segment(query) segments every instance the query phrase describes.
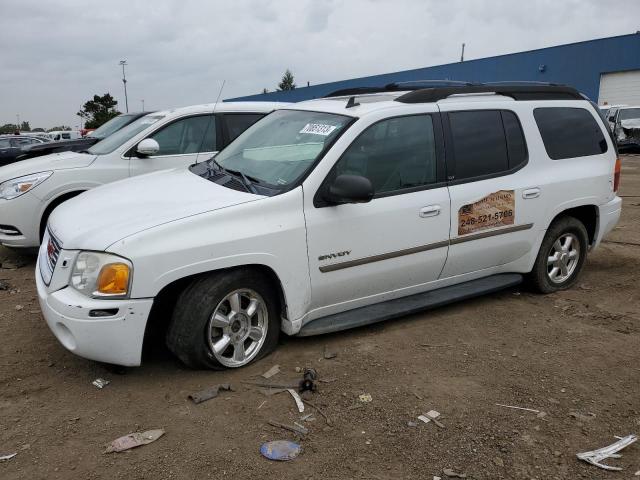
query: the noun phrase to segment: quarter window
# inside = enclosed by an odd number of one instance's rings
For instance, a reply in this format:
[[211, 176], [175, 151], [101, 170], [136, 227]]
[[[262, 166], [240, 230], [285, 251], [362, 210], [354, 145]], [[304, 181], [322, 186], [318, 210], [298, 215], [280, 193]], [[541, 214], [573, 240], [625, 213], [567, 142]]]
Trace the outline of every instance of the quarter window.
[[212, 115], [202, 115], [181, 119], [176, 121], [156, 132], [149, 137], [157, 141], [160, 148], [156, 156], [176, 155], [189, 154], [201, 152], [211, 152], [215, 151], [216, 140], [215, 123], [214, 119]]
[[551, 159], [556, 160], [595, 155], [599, 155], [606, 152], [608, 147], [603, 133], [592, 114], [584, 108], [547, 107], [534, 109], [534, 116], [548, 155]]
[[367, 128], [346, 150], [334, 168], [334, 175], [350, 174], [364, 176], [370, 180], [376, 194], [380, 194], [427, 185], [436, 182], [436, 149], [433, 122], [431, 115], [417, 115], [387, 119]]

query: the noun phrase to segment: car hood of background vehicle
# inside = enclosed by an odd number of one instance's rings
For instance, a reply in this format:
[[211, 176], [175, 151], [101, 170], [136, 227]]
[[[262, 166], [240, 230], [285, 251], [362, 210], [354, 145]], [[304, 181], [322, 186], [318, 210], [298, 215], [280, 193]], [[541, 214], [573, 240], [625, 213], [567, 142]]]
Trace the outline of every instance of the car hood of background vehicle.
[[27, 145], [21, 148], [23, 153], [60, 149], [60, 151], [70, 150], [77, 151], [83, 147], [88, 148], [99, 141], [101, 140], [97, 138], [88, 137], [86, 138], [68, 140], [47, 142]]
[[49, 220], [49, 227], [54, 236], [61, 242], [64, 249], [104, 250], [119, 240], [147, 229], [187, 217], [260, 199], [264, 197], [223, 187], [191, 173], [188, 169], [182, 169], [166, 170], [119, 181], [90, 190], [64, 203], [54, 210]]
[[61, 152], [29, 159], [21, 161], [0, 167], [0, 182], [19, 177], [40, 172], [79, 168], [87, 167], [95, 160], [96, 156], [88, 154], [75, 152]]
[[633, 119], [621, 120], [621, 123], [620, 121], [622, 127], [626, 129], [640, 129], [640, 118], [631, 118]]

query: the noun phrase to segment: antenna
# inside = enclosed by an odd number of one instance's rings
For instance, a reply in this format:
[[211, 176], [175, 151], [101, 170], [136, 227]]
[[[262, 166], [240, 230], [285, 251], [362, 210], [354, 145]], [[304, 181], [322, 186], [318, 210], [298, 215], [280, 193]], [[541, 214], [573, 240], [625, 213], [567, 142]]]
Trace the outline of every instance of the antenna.
[[462, 43], [462, 47], [461, 54], [460, 62], [464, 62], [464, 57], [465, 43]]
[[[202, 146], [206, 137], [207, 133], [211, 127], [211, 123], [215, 121], [215, 115], [216, 109], [226, 82], [226, 80], [223, 80], [222, 84], [212, 110], [212, 113], [208, 123], [207, 122], [207, 127], [203, 133], [203, 137], [199, 148], [196, 157], [195, 163], [197, 164]], [[215, 129], [215, 123], [214, 126]]]

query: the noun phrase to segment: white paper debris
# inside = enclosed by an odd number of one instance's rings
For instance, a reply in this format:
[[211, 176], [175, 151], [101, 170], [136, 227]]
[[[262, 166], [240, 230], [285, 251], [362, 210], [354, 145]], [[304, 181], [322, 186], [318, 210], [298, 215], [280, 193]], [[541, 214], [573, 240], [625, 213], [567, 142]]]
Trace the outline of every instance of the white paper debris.
[[291, 394], [295, 401], [300, 414], [304, 412], [304, 405], [301, 398], [297, 392], [295, 390], [291, 389], [287, 389], [287, 391]]
[[629, 435], [626, 437], [620, 438], [620, 440], [606, 447], [591, 451], [576, 454], [580, 460], [582, 460], [604, 469], [618, 471], [622, 470], [622, 468], [599, 463], [607, 458], [619, 458], [622, 456], [616, 453], [625, 448], [638, 440], [637, 435]]

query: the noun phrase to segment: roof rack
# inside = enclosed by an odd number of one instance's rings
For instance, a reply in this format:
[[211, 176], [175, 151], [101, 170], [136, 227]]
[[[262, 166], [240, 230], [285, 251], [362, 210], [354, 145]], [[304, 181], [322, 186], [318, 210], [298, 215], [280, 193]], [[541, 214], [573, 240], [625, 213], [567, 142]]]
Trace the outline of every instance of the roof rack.
[[443, 80], [421, 80], [417, 81], [390, 83], [381, 87], [358, 87], [338, 90], [327, 94], [325, 98], [389, 92], [408, 91], [394, 100], [404, 103], [426, 103], [441, 100], [453, 95], [484, 93], [491, 93], [508, 96], [516, 100], [583, 100], [584, 96], [574, 88], [564, 85], [550, 83], [522, 81], [477, 83]]

